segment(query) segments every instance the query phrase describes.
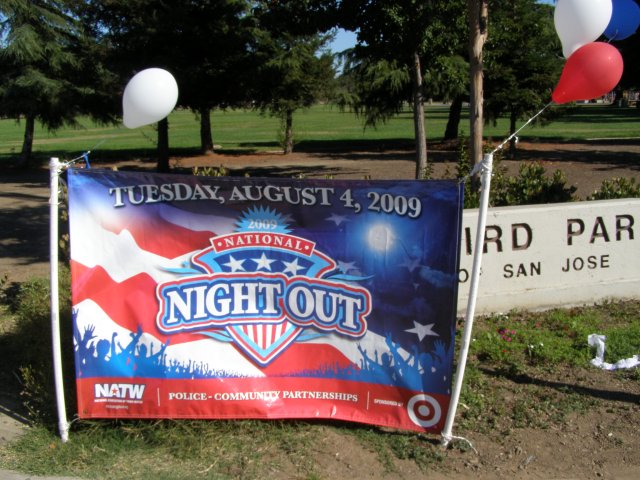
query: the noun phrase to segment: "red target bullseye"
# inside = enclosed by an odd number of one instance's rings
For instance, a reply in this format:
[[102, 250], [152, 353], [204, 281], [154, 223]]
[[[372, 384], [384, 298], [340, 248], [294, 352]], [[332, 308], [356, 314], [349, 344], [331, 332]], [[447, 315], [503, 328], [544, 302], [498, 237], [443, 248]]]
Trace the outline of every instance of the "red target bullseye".
[[431, 396], [420, 394], [411, 398], [407, 405], [408, 414], [413, 423], [424, 428], [429, 428], [434, 426], [440, 421], [442, 413], [439, 403]]

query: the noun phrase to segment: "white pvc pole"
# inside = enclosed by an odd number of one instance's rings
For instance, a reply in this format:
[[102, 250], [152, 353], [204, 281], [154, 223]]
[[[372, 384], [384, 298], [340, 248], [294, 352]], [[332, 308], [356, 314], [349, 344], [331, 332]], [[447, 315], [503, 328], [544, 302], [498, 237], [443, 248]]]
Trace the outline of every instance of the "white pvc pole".
[[442, 436], [441, 444], [446, 447], [453, 438], [452, 430], [461, 391], [470, 343], [475, 312], [482, 259], [491, 180], [493, 159], [493, 153], [484, 155], [482, 163], [481, 186], [481, 193], [473, 261], [465, 322], [457, 367], [454, 386], [450, 400], [449, 408]]
[[53, 362], [59, 432], [63, 443], [68, 441], [69, 424], [67, 420], [64, 392], [60, 335], [59, 292], [58, 251], [59, 238], [58, 223], [59, 179], [61, 168], [58, 158], [50, 158], [50, 165], [50, 250], [50, 279], [51, 311], [51, 326], [53, 357]]

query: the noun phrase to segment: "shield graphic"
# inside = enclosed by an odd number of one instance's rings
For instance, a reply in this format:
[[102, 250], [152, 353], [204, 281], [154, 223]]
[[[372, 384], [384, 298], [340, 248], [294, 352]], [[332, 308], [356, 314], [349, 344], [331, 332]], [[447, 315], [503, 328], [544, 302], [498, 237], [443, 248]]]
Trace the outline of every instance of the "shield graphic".
[[[306, 277], [319, 278], [336, 268], [336, 263], [325, 255], [315, 250], [315, 244], [307, 240], [284, 233], [238, 232], [212, 238], [210, 247], [196, 254], [191, 260], [194, 264], [221, 279], [245, 278], [250, 275], [254, 278], [267, 278], [282, 277], [291, 278]], [[305, 329], [291, 322], [286, 318], [258, 318], [254, 316], [248, 319], [238, 318], [223, 328], [235, 344], [247, 357], [260, 366], [266, 366], [272, 362], [294, 342]], [[264, 311], [267, 304], [276, 300], [255, 295], [243, 294], [236, 299], [244, 308], [254, 311]]]
[[276, 325], [268, 324], [258, 324], [226, 327], [226, 330], [233, 339], [238, 347], [250, 358], [262, 366], [268, 365], [292, 344], [303, 330], [303, 329], [285, 320]]

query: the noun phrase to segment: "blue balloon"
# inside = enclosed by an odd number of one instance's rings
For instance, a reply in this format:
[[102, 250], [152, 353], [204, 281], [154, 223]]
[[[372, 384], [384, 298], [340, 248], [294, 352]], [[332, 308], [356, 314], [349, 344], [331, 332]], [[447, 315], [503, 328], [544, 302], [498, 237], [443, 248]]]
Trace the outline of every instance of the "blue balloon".
[[605, 30], [604, 35], [609, 39], [613, 41], [622, 40], [634, 34], [640, 24], [640, 8], [635, 0], [612, 0], [613, 7], [612, 16], [608, 26]]

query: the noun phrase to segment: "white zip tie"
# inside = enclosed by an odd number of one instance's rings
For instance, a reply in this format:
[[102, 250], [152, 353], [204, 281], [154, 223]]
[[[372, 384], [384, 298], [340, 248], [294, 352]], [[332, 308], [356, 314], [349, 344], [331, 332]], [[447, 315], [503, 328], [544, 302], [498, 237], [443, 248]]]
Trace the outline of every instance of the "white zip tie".
[[442, 444], [444, 447], [448, 447], [449, 443], [455, 440], [460, 441], [464, 443], [470, 447], [473, 452], [477, 455], [479, 455], [478, 451], [476, 449], [473, 445], [472, 442], [464, 437], [457, 436], [451, 435], [445, 435], [443, 432], [442, 435], [443, 439]]
[[61, 167], [68, 168], [76, 163], [81, 160], [85, 161], [88, 167], [90, 166], [88, 161], [88, 157], [92, 150], [88, 150], [79, 156], [72, 159], [66, 162], [61, 162], [60, 165]]

